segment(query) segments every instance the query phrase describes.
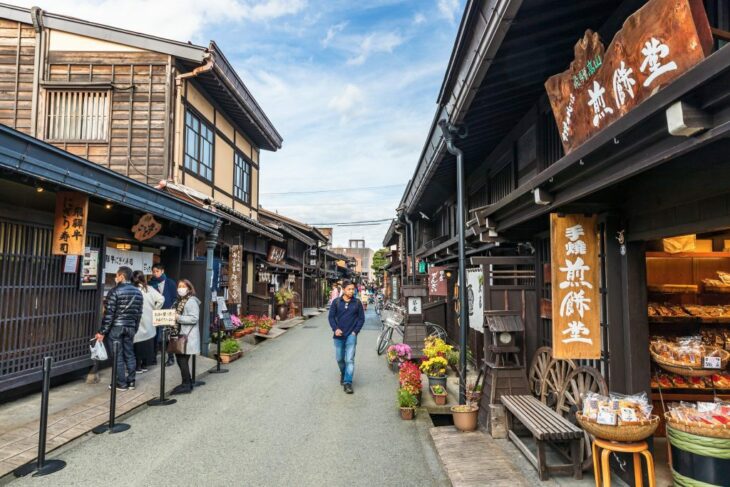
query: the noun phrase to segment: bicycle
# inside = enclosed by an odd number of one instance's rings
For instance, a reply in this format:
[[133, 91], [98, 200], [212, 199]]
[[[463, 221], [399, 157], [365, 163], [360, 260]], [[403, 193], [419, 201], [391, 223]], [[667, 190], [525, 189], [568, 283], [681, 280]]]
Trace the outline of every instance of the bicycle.
[[[399, 320], [392, 317], [386, 318], [383, 323], [383, 329], [377, 340], [377, 351], [378, 355], [382, 355], [393, 342], [392, 338], [394, 330], [398, 332], [401, 336], [401, 341], [404, 337], [404, 314]], [[436, 324], [428, 322], [425, 322], [427, 336], [433, 336], [442, 339], [446, 341], [448, 337], [446, 330], [442, 327]]]

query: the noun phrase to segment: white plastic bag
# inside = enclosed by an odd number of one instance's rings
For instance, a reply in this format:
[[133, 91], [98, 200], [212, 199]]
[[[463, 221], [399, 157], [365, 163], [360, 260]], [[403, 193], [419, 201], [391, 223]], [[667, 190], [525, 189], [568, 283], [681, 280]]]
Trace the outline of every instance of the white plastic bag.
[[92, 360], [104, 361], [108, 359], [107, 351], [104, 346], [103, 341], [96, 341], [96, 339], [93, 339], [95, 343], [93, 346], [90, 346], [91, 356]]

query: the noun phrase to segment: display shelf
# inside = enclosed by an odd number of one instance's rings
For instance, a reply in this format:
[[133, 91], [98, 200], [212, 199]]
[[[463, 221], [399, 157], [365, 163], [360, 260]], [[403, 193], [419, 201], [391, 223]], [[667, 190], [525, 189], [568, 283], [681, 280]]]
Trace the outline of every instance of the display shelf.
[[672, 401], [697, 401], [699, 395], [701, 399], [707, 399], [708, 397], [716, 397], [723, 400], [727, 400], [730, 399], [730, 391], [723, 390], [723, 392], [714, 395], [712, 389], [692, 389], [693, 393], [685, 392], [679, 392], [675, 389], [665, 393], [663, 388], [661, 395], [656, 388], [652, 389], [651, 397], [652, 401], [662, 401], [662, 397], [665, 402]]
[[657, 251], [650, 251], [646, 252], [646, 258], [730, 258], [730, 252], [682, 252], [673, 254], [665, 252]]
[[647, 321], [651, 324], [675, 324], [679, 323], [690, 324], [706, 324], [710, 325], [715, 324], [730, 324], [730, 317], [699, 317], [695, 316], [679, 317], [670, 316], [672, 317], [657, 316], [655, 317], [649, 317]]

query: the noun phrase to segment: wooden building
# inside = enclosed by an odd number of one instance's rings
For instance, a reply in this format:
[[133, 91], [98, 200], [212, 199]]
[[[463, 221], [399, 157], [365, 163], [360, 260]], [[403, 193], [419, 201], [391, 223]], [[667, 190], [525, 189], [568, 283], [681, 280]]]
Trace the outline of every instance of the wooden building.
[[[442, 120], [467, 128], [454, 143], [464, 153], [467, 211], [467, 257], [482, 267], [484, 310], [515, 310], [524, 317], [527, 336], [524, 346], [528, 363], [538, 346], [555, 346], [552, 279], [550, 215], [597, 215], [599, 252], [598, 311], [600, 357], [577, 362], [599, 368], [611, 391], [630, 393], [645, 391], [659, 404], [658, 379], [665, 375], [649, 358], [650, 337], [719, 332], [689, 312], [674, 328], [660, 327], [659, 305], [687, 307], [700, 313], [729, 304], [723, 296], [706, 291], [708, 283], [730, 264], [725, 241], [730, 239], [730, 187], [727, 162], [730, 100], [730, 6], [725, 1], [644, 0], [573, 2], [546, 0], [468, 1], [438, 98], [438, 109], [412, 179], [402, 197], [399, 216], [383, 244], [398, 244], [397, 230], [406, 233], [409, 217], [415, 230], [415, 256], [435, 265], [456, 269], [456, 161], [446, 148], [438, 122]], [[636, 46], [625, 59], [633, 70], [633, 91], [622, 98], [610, 75], [619, 70], [617, 46]], [[664, 400], [708, 400], [714, 388], [721, 397], [730, 397], [730, 390], [707, 385], [692, 390], [677, 388], [678, 382], [664, 390]], [[446, 308], [445, 324], [453, 338], [459, 337], [453, 309], [454, 271], [448, 297], [440, 299]], [[686, 252], [666, 253], [663, 239], [687, 234], [693, 243]], [[472, 330], [470, 344], [476, 356], [483, 346], [479, 330]], [[409, 267], [413, 251], [401, 237], [399, 247]], [[606, 96], [597, 107], [587, 98], [596, 94], [595, 81]], [[573, 93], [575, 105], [560, 104], [556, 86], [561, 87], [564, 104]], [[662, 50], [656, 64], [650, 54], [660, 45]], [[673, 284], [685, 289], [685, 293], [670, 293]], [[600, 53], [597, 65], [592, 57], [586, 52]], [[670, 66], [655, 75], [662, 63]], [[659, 76], [670, 72], [665, 83]]]

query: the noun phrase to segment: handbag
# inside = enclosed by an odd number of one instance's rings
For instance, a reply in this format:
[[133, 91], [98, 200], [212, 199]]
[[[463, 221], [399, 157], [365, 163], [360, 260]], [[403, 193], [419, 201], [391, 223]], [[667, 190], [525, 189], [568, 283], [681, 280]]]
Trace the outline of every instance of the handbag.
[[167, 346], [167, 352], [182, 355], [186, 355], [186, 349], [188, 340], [188, 336], [196, 325], [192, 325], [190, 331], [185, 335], [179, 334], [175, 336], [171, 336]]

